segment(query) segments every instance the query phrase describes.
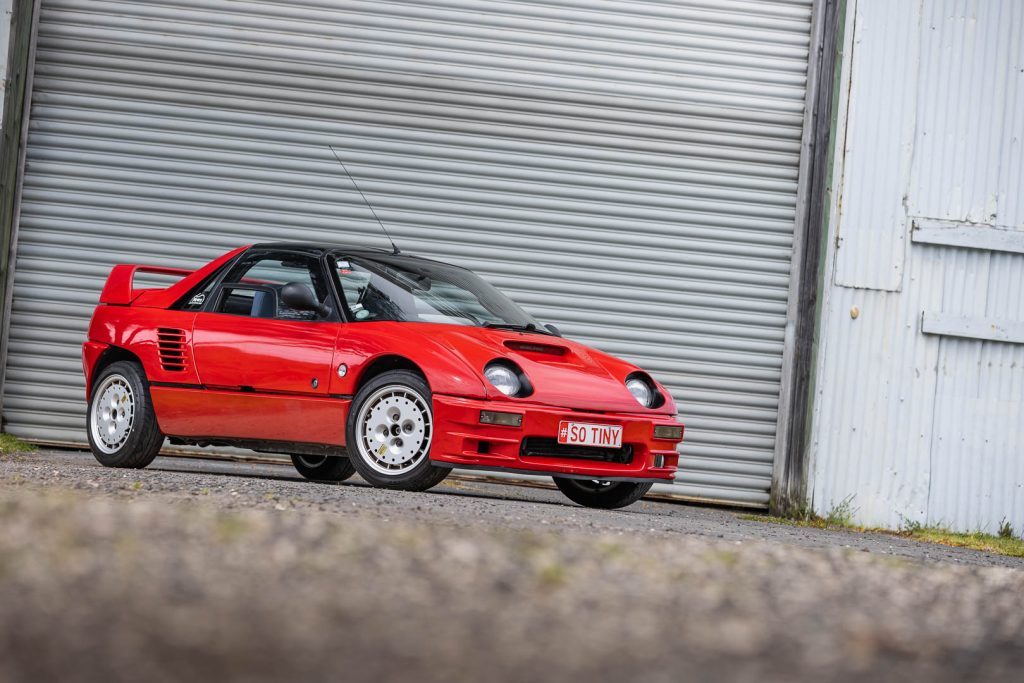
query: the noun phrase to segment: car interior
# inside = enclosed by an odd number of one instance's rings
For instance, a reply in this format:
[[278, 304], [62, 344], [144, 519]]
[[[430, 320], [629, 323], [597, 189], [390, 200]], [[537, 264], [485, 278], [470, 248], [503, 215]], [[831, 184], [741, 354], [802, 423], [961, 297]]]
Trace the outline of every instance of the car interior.
[[220, 313], [267, 319], [296, 320], [317, 320], [317, 315], [314, 311], [296, 310], [286, 305], [281, 299], [280, 292], [286, 285], [270, 284], [259, 285], [259, 286], [246, 285], [226, 286], [217, 309]]

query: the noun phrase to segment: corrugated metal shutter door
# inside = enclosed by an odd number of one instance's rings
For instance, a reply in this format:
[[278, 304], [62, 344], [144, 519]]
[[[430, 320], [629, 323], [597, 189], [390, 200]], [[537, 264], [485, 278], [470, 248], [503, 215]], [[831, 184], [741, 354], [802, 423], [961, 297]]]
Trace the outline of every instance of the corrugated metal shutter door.
[[777, 409], [809, 38], [810, 0], [711, 2], [574, 1], [534, 3], [445, 0], [427, 2], [43, 0], [4, 402], [9, 431], [24, 437], [82, 443], [84, 405], [78, 346], [105, 275], [115, 262], [197, 265], [238, 244], [282, 238], [382, 243], [378, 230], [326, 147], [335, 144], [405, 251], [456, 261], [482, 273], [541, 318], [559, 324], [566, 334], [642, 364], [672, 388], [689, 427], [678, 491], [697, 497], [751, 503], [767, 502]]

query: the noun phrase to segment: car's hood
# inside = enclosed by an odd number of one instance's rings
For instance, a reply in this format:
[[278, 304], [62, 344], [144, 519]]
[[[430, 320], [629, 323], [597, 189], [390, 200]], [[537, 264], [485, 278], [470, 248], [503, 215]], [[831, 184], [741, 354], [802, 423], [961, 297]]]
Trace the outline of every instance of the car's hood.
[[[626, 376], [640, 369], [632, 364], [568, 339], [537, 333], [526, 333], [489, 328], [419, 323], [404, 323], [431, 328], [424, 334], [460, 358], [482, 376], [484, 367], [494, 359], [505, 358], [514, 362], [524, 371], [533, 386], [534, 392], [523, 400], [558, 407], [586, 410], [660, 414], [675, 414], [675, 406], [667, 391], [658, 384], [666, 402], [657, 409], [646, 409], [640, 406], [625, 386]], [[484, 381], [489, 396], [504, 397], [499, 391]]]

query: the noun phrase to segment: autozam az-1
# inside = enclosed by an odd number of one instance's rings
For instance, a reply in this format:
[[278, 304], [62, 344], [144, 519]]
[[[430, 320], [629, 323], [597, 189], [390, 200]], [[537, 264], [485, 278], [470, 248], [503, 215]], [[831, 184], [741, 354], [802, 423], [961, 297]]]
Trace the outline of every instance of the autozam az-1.
[[[671, 395], [645, 372], [622, 360], [561, 337], [555, 328], [543, 325], [470, 270], [418, 257], [372, 249], [285, 243], [239, 247], [197, 270], [131, 265], [115, 265], [104, 287], [82, 349], [88, 401], [87, 428], [91, 449], [102, 465], [143, 468], [155, 458], [167, 437], [173, 445], [230, 446], [290, 455], [297, 470], [308, 479], [342, 481], [356, 472], [373, 486], [420, 491], [433, 487], [455, 467], [549, 475], [567, 497], [585, 506], [618, 508], [639, 500], [655, 481], [672, 481], [677, 465], [676, 445], [684, 436]], [[181, 277], [167, 288], [135, 288], [134, 279], [140, 271]]]

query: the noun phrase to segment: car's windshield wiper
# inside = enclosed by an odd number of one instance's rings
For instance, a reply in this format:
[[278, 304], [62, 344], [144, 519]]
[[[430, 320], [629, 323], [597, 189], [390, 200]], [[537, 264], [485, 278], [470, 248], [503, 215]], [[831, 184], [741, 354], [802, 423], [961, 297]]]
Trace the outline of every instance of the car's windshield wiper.
[[515, 331], [539, 333], [551, 336], [551, 332], [537, 326], [533, 323], [527, 323], [522, 325], [509, 323], [497, 322], [485, 322], [482, 327], [494, 329], [502, 329]]

